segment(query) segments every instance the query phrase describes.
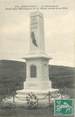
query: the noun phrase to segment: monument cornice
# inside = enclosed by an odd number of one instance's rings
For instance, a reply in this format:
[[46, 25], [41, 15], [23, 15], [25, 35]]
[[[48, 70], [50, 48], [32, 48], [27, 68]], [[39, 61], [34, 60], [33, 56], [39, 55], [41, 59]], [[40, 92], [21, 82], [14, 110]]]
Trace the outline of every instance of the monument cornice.
[[45, 59], [49, 60], [53, 59], [46, 54], [28, 54], [22, 59], [36, 59], [34, 58], [38, 59], [42, 58]]

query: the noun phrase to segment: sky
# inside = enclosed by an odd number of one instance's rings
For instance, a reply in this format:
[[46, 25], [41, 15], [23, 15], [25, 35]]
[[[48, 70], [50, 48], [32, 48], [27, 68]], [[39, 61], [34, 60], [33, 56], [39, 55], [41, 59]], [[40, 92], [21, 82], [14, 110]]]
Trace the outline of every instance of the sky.
[[[37, 5], [37, 6], [42, 13], [44, 17], [44, 29], [45, 45], [45, 49], [46, 53], [53, 59], [48, 63], [52, 64], [57, 65], [71, 66], [74, 67], [74, 57], [75, 59], [74, 53], [75, 47], [74, 49], [75, 43], [75, 18], [74, 11], [75, 13], [74, 1], [68, 0], [63, 1], [63, 2], [60, 0], [45, 0], [43, 3], [43, 0], [39, 0], [35, 2], [36, 1], [32, 0], [29, 3], [29, 0], [26, 1], [22, 0], [21, 1], [17, 0], [11, 0], [11, 2], [8, 0], [0, 0], [0, 60], [5, 59], [11, 59], [13, 60], [26, 61], [22, 59], [26, 54], [27, 53], [29, 48], [30, 30], [30, 13], [35, 11], [37, 9], [33, 10], [18, 10], [20, 9], [14, 10], [6, 10], [6, 8], [14, 8], [14, 6], [21, 6], [22, 8], [27, 5]], [[47, 9], [41, 10], [40, 7], [41, 5], [45, 5], [50, 7], [52, 5], [56, 5], [59, 7], [66, 7], [66, 9], [57, 9], [59, 10]]]

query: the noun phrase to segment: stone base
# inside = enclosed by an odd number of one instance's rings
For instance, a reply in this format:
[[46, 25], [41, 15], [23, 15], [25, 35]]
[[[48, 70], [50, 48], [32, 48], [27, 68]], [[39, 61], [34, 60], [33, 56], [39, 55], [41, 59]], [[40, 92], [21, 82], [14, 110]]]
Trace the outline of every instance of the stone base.
[[26, 97], [28, 96], [32, 97], [29, 95], [33, 95], [36, 96], [38, 100], [38, 104], [44, 104], [49, 105], [50, 101], [49, 103], [50, 100], [49, 99], [50, 94], [49, 96], [50, 92], [52, 92], [56, 90], [56, 89], [51, 88], [51, 82], [47, 81], [37, 81], [37, 83], [34, 79], [34, 81], [26, 81], [24, 84], [24, 89], [23, 90], [19, 90], [17, 91], [16, 100], [15, 98], [16, 103], [21, 104], [22, 105], [23, 103], [23, 105], [27, 103]]
[[[41, 91], [43, 90], [21, 90], [21, 92], [20, 90], [16, 96], [16, 100], [15, 98], [16, 104], [21, 105], [25, 106], [24, 105], [30, 106], [26, 104], [28, 103], [27, 102], [26, 97], [29, 97], [29, 95], [33, 95], [36, 96], [37, 100], [38, 100], [38, 104], [36, 105], [41, 106], [41, 105], [48, 106], [49, 104], [49, 90]], [[34, 98], [31, 100], [35, 102]]]
[[25, 99], [27, 95], [32, 93], [38, 97], [36, 98], [40, 98], [39, 99], [44, 97], [44, 96], [48, 95], [49, 92], [51, 88], [51, 82], [50, 81], [46, 81], [40, 80], [42, 81], [37, 80], [37, 82], [34, 78], [34, 80], [24, 82], [24, 89], [23, 90], [19, 90], [15, 93], [17, 93], [16, 98], [20, 100], [25, 100]]
[[47, 80], [42, 80], [34, 79], [30, 79], [25, 82], [24, 83], [24, 87], [25, 93], [28, 89], [28, 91], [31, 90], [36, 92], [37, 91], [47, 91], [45, 90], [49, 91], [47, 90], [51, 89], [52, 85], [51, 87], [51, 81]]

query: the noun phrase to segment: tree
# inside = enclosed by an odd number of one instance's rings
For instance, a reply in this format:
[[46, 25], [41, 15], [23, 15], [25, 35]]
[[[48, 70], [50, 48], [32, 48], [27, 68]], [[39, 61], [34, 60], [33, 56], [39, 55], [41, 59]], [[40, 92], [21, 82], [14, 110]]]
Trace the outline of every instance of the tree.
[[[5, 78], [2, 78], [3, 80], [0, 81], [0, 101], [2, 101], [3, 99], [7, 97], [13, 97], [13, 102], [16, 94], [16, 91], [23, 88], [23, 80], [19, 79], [19, 78], [15, 79], [15, 80], [7, 80], [7, 78], [6, 79]], [[4, 80], [5, 79], [5, 80]]]

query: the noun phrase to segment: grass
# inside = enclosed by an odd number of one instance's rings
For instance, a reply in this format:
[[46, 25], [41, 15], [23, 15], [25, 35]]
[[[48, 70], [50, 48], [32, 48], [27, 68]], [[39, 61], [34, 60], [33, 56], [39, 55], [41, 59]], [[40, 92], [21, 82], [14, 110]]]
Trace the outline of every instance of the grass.
[[[0, 117], [55, 117], [53, 113], [53, 107], [52, 106], [48, 106], [44, 107], [45, 106], [40, 106], [37, 108], [33, 109], [29, 108], [26, 106], [25, 107], [21, 107], [11, 108], [6, 108], [2, 109], [4, 108], [0, 109]], [[69, 115], [69, 117], [70, 117], [70, 116]], [[73, 117], [73, 116], [72, 115], [72, 117]]]

